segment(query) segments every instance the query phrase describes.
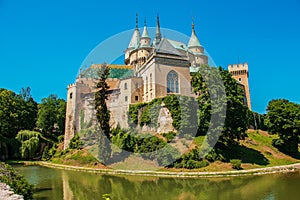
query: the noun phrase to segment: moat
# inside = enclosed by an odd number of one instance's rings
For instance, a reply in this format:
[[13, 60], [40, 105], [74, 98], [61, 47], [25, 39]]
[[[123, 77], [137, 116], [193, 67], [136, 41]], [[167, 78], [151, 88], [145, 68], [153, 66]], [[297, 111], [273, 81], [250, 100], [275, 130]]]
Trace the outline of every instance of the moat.
[[151, 177], [129, 176], [122, 176], [104, 175], [82, 172], [55, 169], [38, 166], [27, 166], [17, 165], [13, 167], [24, 175], [27, 180], [36, 187], [34, 199], [43, 199], [85, 200], [102, 199], [103, 194], [110, 194], [112, 200], [117, 199], [139, 200], [140, 199], [147, 200], [160, 199], [169, 200], [181, 199], [179, 200], [214, 199], [260, 199], [264, 200], [283, 199], [298, 199], [300, 195], [300, 191], [298, 188], [300, 184], [300, 171], [287, 173], [262, 175], [260, 176], [254, 176], [214, 178], [171, 178]]

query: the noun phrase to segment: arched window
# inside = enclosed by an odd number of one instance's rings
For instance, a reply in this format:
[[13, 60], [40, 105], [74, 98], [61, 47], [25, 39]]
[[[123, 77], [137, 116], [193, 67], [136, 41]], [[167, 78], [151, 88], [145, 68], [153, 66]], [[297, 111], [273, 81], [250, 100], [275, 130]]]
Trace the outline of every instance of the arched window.
[[167, 92], [170, 93], [177, 93], [179, 92], [179, 88], [178, 90], [179, 87], [178, 84], [179, 86], [178, 79], [178, 74], [174, 71], [173, 70], [169, 72], [167, 76]]
[[125, 90], [129, 87], [127, 87], [127, 83], [124, 83], [124, 88]]

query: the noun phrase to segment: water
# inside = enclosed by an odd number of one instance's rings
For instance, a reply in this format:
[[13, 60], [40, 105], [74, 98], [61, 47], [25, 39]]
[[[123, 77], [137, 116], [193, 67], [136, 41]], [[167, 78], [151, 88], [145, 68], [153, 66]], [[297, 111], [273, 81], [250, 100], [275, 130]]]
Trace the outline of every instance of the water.
[[300, 199], [300, 172], [287, 173], [283, 174], [274, 174], [258, 176], [233, 177], [227, 178], [184, 178], [170, 178], [148, 177], [124, 176], [118, 176], [95, 174], [91, 173], [54, 169], [38, 166], [14, 166], [28, 181], [36, 186], [34, 199], [73, 200], [101, 200], [103, 194], [110, 194], [112, 200], [206, 200], [210, 199], [235, 200], [264, 200], [283, 199], [285, 200]]

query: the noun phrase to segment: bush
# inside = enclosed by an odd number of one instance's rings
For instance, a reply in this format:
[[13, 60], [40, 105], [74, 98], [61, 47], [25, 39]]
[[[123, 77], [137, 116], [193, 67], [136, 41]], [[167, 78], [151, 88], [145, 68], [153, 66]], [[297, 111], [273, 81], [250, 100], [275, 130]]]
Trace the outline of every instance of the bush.
[[162, 134], [164, 138], [165, 137], [167, 140], [167, 142], [169, 142], [175, 138], [176, 134], [175, 132], [171, 131], [167, 133], [164, 133]]
[[18, 194], [23, 195], [23, 196], [25, 200], [29, 199], [33, 199], [33, 185], [29, 184], [25, 178], [17, 173], [12, 167], [6, 164], [2, 163], [0, 163], [0, 173], [2, 174], [0, 177], [0, 181], [10, 186], [13, 191]]
[[69, 147], [71, 149], [81, 149], [81, 148], [83, 144], [81, 140], [80, 139], [79, 135], [77, 134], [70, 140]]
[[238, 169], [236, 170], [243, 169], [241, 167], [242, 161], [239, 159], [233, 159], [231, 160], [230, 161], [230, 162], [232, 166], [233, 169]]
[[220, 150], [216, 149], [212, 149], [205, 157], [205, 159], [206, 159], [210, 162], [214, 162], [218, 160], [223, 161], [225, 161], [225, 159], [223, 155], [221, 154]]

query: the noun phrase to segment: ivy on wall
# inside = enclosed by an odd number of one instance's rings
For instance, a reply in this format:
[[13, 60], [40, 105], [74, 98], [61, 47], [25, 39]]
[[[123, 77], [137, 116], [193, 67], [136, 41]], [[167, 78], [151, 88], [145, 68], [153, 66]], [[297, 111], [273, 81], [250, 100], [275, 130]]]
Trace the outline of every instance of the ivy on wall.
[[179, 131], [179, 133], [191, 133], [196, 131], [198, 126], [197, 123], [198, 122], [197, 117], [197, 103], [193, 97], [190, 97], [178, 95], [171, 95], [161, 98], [157, 98], [148, 103], [144, 103], [132, 104], [129, 107], [129, 123], [131, 127], [139, 124], [141, 126], [146, 125], [150, 127], [158, 127], [157, 123], [160, 110], [163, 102], [165, 104], [166, 108], [170, 111], [173, 122], [172, 124], [175, 129]]

